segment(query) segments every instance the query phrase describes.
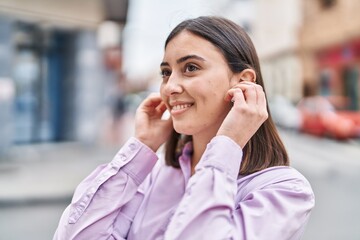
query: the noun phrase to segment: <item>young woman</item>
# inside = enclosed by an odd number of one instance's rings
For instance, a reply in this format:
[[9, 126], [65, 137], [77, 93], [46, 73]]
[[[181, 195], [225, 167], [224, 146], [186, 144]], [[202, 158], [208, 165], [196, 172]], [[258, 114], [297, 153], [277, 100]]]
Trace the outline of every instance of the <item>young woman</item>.
[[[77, 187], [72, 201], [63, 214], [53, 239], [152, 239], [252, 239], [280, 240], [285, 239], [300, 239], [314, 204], [314, 194], [308, 181], [297, 171], [289, 166], [288, 156], [269, 114], [259, 63], [256, 52], [250, 39], [241, 27], [230, 21], [219, 17], [200, 17], [182, 22], [171, 32], [166, 41], [164, 58], [160, 66], [163, 80], [159, 94], [151, 94], [137, 109], [135, 124], [135, 137], [129, 139], [110, 163], [100, 166]], [[158, 159], [155, 153], [165, 141], [165, 159]], [[161, 118], [167, 108], [171, 116], [167, 121]]]

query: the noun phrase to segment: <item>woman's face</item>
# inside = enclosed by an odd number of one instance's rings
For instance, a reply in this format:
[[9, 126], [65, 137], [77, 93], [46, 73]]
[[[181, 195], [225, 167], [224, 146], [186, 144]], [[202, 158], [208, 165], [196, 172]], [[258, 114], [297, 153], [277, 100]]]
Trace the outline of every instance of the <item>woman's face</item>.
[[234, 78], [222, 54], [213, 44], [202, 38], [187, 31], [183, 31], [171, 40], [166, 47], [161, 69], [163, 80], [160, 91], [162, 98], [166, 104], [173, 120], [174, 129], [179, 133], [189, 135], [204, 134], [202, 133], [214, 135], [217, 131], [231, 107], [230, 103], [224, 100], [226, 93], [230, 88], [233, 82]]

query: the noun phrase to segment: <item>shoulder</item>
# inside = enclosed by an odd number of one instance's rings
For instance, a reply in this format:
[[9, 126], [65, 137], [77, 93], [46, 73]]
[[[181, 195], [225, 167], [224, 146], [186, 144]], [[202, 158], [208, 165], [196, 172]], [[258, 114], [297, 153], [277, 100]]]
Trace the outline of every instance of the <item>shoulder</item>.
[[297, 170], [291, 167], [285, 166], [279, 166], [275, 167], [271, 167], [254, 173], [243, 177], [238, 178], [238, 182], [239, 184], [244, 183], [254, 182], [258, 182], [259, 183], [255, 185], [268, 185], [284, 181], [290, 181], [294, 180], [301, 181], [307, 184], [309, 184], [308, 180]]
[[[236, 198], [235, 208], [236, 212], [240, 215], [245, 223], [244, 225], [250, 226], [248, 229], [249, 239], [300, 239], [308, 221], [315, 204], [314, 194], [308, 181], [300, 172], [293, 168], [284, 166], [282, 167], [272, 167], [238, 179], [238, 190]], [[252, 223], [256, 223], [256, 225], [261, 226], [261, 231], [255, 232], [252, 228]]]
[[280, 192], [281, 194], [290, 195], [294, 196], [297, 195], [304, 197], [310, 200], [314, 199], [314, 194], [311, 186], [309, 182], [304, 175], [297, 170], [291, 167], [282, 166], [278, 167], [271, 167], [255, 173], [246, 176], [238, 179], [238, 197], [243, 198], [247, 196], [252, 193], [261, 191], [269, 193], [276, 193]]

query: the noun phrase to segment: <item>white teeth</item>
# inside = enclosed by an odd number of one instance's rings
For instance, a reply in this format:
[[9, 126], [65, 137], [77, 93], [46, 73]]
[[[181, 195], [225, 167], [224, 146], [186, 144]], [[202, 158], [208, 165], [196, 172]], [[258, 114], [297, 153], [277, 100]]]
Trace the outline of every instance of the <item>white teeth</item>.
[[173, 106], [172, 110], [180, 110], [186, 108], [191, 107], [191, 104], [183, 104], [179, 105]]

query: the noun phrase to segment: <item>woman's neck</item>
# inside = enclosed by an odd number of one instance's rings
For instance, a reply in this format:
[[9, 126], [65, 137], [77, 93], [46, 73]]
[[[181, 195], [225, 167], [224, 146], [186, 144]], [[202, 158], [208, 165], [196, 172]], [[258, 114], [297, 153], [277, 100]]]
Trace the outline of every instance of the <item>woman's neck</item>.
[[213, 134], [206, 134], [205, 136], [193, 135], [192, 138], [193, 149], [193, 153], [191, 161], [191, 175], [193, 175], [194, 174], [196, 165], [197, 165], [206, 149], [207, 145], [215, 135]]

